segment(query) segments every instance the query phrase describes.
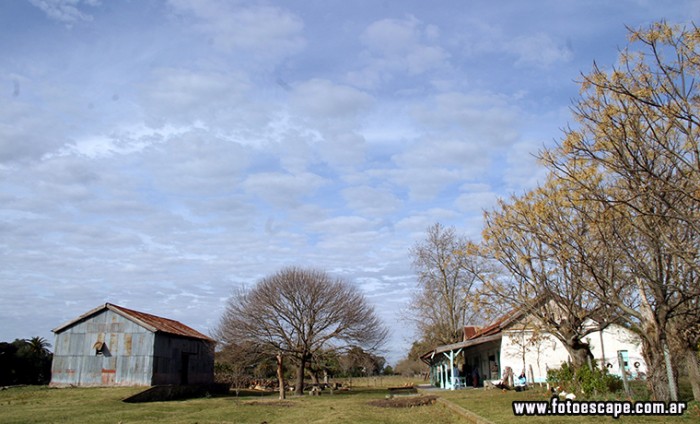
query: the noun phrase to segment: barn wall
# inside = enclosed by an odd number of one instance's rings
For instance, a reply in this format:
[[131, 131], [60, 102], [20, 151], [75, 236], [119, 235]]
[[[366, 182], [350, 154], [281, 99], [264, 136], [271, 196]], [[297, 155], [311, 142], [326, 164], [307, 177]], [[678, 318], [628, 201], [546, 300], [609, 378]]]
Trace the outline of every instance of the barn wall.
[[[71, 326], [56, 334], [55, 351], [52, 366], [52, 386], [76, 385], [81, 386], [104, 386], [108, 385], [129, 386], [151, 386], [153, 356], [154, 334], [148, 330], [110, 310], [103, 310], [95, 315]], [[99, 341], [106, 343], [106, 350], [101, 354], [96, 354], [95, 345]]]
[[205, 341], [180, 337], [158, 333], [155, 338], [153, 385], [170, 384], [204, 384], [213, 383], [214, 377], [214, 344]]

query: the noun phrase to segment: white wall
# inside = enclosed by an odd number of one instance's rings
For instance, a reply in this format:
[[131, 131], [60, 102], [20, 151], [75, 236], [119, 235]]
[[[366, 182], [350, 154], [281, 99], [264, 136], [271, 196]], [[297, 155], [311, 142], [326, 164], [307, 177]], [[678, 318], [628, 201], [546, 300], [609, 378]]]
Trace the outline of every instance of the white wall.
[[[600, 332], [593, 333], [586, 338], [590, 345], [594, 357], [601, 366], [613, 365], [607, 369], [611, 374], [621, 375], [617, 352], [627, 350], [629, 359], [628, 362], [628, 373], [634, 375], [647, 372], [647, 368], [643, 359], [641, 341], [638, 336], [623, 327], [616, 325], [611, 325], [603, 331], [603, 338], [601, 342]], [[639, 367], [635, 367], [634, 364], [639, 364]]]
[[[512, 329], [504, 331], [502, 340], [500, 357], [501, 373], [508, 366], [512, 368], [516, 378], [524, 369], [530, 382], [530, 373], [529, 369], [531, 365], [535, 382], [545, 382], [547, 375], [547, 370], [557, 368], [570, 359], [568, 352], [562, 343], [551, 334], [543, 333], [536, 333], [531, 330]], [[609, 363], [613, 366], [608, 368], [609, 373], [620, 375], [620, 369], [617, 357], [618, 351], [627, 350], [629, 359], [628, 364], [630, 373], [634, 375], [639, 372], [646, 373], [646, 366], [641, 355], [641, 343], [638, 337], [622, 326], [612, 325], [603, 331], [603, 338], [601, 344], [601, 332], [594, 332], [585, 338], [590, 343], [592, 352], [599, 365], [604, 366]], [[633, 367], [635, 363], [639, 364], [638, 368]], [[605, 353], [605, 357], [602, 356], [602, 349]]]

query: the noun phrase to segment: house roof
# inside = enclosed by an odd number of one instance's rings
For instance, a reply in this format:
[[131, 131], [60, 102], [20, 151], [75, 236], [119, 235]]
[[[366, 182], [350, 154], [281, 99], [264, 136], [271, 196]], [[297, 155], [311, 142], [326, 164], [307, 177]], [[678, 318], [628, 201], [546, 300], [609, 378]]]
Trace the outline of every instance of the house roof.
[[86, 319], [104, 310], [110, 310], [153, 332], [158, 332], [185, 337], [199, 339], [212, 342], [215, 340], [177, 321], [138, 311], [109, 303], [104, 304], [52, 330], [54, 333], [58, 333], [73, 325]]
[[446, 345], [438, 346], [432, 350], [421, 355], [421, 359], [428, 362], [436, 354], [460, 349], [500, 339], [504, 330], [522, 318], [534, 308], [540, 306], [544, 301], [543, 297], [534, 300], [530, 306], [512, 310], [500, 317], [487, 326], [480, 329], [472, 336], [464, 341]]
[[439, 346], [432, 350], [426, 353], [421, 356], [422, 359], [426, 360], [433, 357], [434, 355], [439, 353], [462, 349], [467, 347], [484, 343], [491, 341], [498, 340], [503, 336], [499, 330], [493, 334], [487, 335], [482, 336], [478, 338], [474, 338], [464, 341], [452, 344], [447, 345]]

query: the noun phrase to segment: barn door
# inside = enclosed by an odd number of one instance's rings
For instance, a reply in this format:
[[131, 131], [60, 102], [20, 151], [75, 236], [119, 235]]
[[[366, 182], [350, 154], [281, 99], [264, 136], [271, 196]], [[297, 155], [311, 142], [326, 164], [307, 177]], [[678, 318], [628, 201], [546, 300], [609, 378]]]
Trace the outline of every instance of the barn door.
[[182, 352], [181, 355], [181, 359], [180, 382], [181, 385], [185, 385], [189, 384], [189, 362], [190, 354]]

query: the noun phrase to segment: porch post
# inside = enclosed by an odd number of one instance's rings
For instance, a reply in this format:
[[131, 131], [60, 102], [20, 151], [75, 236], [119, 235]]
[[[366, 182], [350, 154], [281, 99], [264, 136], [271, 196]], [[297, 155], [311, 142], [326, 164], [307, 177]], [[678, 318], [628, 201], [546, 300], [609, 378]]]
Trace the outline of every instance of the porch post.
[[450, 351], [449, 360], [450, 358], [450, 364], [449, 375], [451, 375], [450, 382], [450, 390], [454, 390], [455, 389], [454, 378], [454, 351]]
[[455, 353], [453, 350], [449, 350], [449, 355], [443, 351], [443, 355], [449, 359], [449, 369], [445, 370], [445, 374], [447, 382], [447, 385], [451, 391], [455, 389], [455, 382], [454, 365]]
[[441, 388], [445, 389], [446, 388], [447, 388], [447, 380], [448, 376], [447, 373], [447, 366], [443, 361], [442, 367], [443, 371], [442, 376], [443, 376], [442, 381]]

